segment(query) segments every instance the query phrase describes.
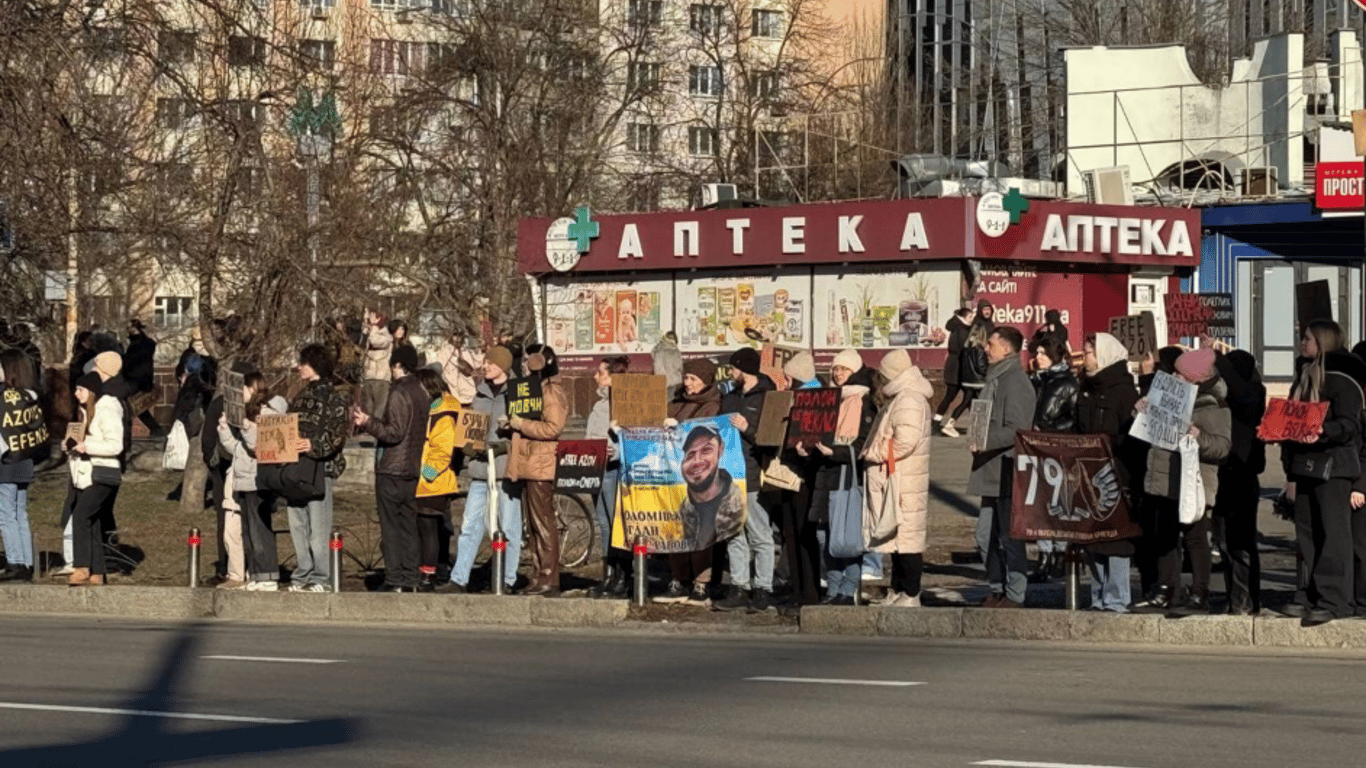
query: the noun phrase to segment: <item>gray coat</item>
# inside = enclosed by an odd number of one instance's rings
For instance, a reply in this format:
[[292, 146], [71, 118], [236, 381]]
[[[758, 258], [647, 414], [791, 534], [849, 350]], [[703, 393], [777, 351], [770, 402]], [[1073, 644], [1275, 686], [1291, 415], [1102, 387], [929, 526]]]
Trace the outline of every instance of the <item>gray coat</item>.
[[[494, 397], [492, 389], [487, 382], [481, 381], [478, 385], [471, 410], [489, 415], [489, 431], [485, 438], [490, 446], [500, 442], [507, 443], [507, 438], [499, 435], [498, 417], [506, 414], [507, 408], [506, 396], [507, 392], [506, 382], [498, 395]], [[469, 475], [472, 480], [488, 481], [488, 471], [487, 452], [481, 452], [478, 458], [471, 458], [468, 464]], [[495, 471], [497, 478], [506, 478], [507, 450], [497, 452]]]
[[1036, 407], [1036, 393], [1028, 376], [1021, 366], [1019, 355], [1012, 355], [991, 365], [986, 374], [983, 390], [979, 398], [992, 403], [989, 428], [985, 443], [972, 458], [972, 467], [967, 490], [969, 494], [985, 497], [1010, 497], [1015, 441], [1018, 431], [1031, 431]]
[[[1197, 439], [1202, 483], [1207, 507], [1212, 507], [1218, 490], [1218, 469], [1230, 453], [1232, 429], [1231, 413], [1224, 400], [1228, 391], [1225, 383], [1217, 377], [1200, 386], [1192, 413], [1192, 424], [1200, 430]], [[1144, 489], [1150, 495], [1179, 500], [1180, 452], [1153, 447], [1148, 452]], [[1255, 476], [1248, 481], [1255, 482]]]

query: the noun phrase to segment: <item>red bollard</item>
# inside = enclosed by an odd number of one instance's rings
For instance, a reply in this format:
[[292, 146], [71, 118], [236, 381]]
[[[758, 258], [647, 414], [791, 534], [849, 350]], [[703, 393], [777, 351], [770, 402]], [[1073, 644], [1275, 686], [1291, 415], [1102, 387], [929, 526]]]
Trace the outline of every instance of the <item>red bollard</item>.
[[188, 586], [193, 588], [198, 586], [200, 575], [200, 560], [199, 556], [202, 539], [199, 528], [191, 527], [187, 541], [188, 549], [188, 569], [189, 575]]

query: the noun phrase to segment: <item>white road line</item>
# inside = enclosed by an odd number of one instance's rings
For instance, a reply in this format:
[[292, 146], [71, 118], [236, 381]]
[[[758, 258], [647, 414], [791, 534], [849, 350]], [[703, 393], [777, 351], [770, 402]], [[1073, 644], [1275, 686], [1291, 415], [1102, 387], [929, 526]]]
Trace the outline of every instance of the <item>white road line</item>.
[[988, 760], [974, 763], [971, 765], [984, 766], [996, 766], [1002, 768], [1126, 768], [1122, 766], [1103, 766], [1087, 764], [1076, 764], [1049, 762], [1035, 762], [1004, 760]]
[[863, 680], [851, 679], [835, 679], [761, 676], [744, 678], [747, 681], [797, 683], [816, 684], [849, 685], [893, 687], [906, 687], [926, 684], [923, 682]]
[[1018, 760], [985, 760], [980, 763], [973, 763], [973, 765], [996, 765], [1001, 768], [1124, 768], [1123, 765], [1084, 765], [1080, 763], [1028, 763]]
[[326, 664], [344, 663], [344, 660], [273, 657], [264, 657], [229, 655], [207, 655], [199, 658], [209, 660], [246, 661], [258, 662], [281, 663]]
[[0, 709], [26, 710], [133, 716], [156, 717], [171, 719], [200, 720], [226, 722], [267, 724], [298, 724], [306, 721], [301, 720], [225, 715], [181, 713], [111, 708], [35, 704], [7, 702], [0, 702]]

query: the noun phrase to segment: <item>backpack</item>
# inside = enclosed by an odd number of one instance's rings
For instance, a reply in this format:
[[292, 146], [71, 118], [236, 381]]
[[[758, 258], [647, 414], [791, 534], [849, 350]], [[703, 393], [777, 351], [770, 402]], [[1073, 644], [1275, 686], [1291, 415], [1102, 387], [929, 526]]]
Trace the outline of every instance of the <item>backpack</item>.
[[33, 393], [5, 385], [0, 391], [0, 439], [4, 440], [6, 450], [0, 462], [10, 464], [39, 459], [47, 454], [49, 435], [42, 408]]

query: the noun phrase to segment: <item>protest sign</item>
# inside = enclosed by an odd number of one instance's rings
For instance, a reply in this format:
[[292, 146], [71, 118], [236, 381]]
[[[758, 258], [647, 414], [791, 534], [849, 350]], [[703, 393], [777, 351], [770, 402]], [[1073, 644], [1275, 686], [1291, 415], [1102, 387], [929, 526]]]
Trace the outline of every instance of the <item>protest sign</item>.
[[64, 444], [68, 448], [72, 445], [79, 444], [84, 440], [86, 432], [86, 424], [84, 420], [68, 422], [65, 435]]
[[1010, 537], [1025, 540], [1047, 539], [1081, 543], [1094, 543], [1130, 538], [1140, 535], [1141, 529], [1131, 518], [1120, 484], [1108, 436], [1033, 432], [1021, 432], [1016, 436]]
[[600, 493], [602, 485], [604, 471], [607, 461], [607, 441], [603, 439], [591, 440], [560, 441], [557, 445], [557, 460], [555, 478], [555, 490], [571, 493]]
[[842, 391], [838, 388], [813, 388], [792, 390], [792, 405], [789, 416], [785, 447], [791, 449], [801, 442], [809, 451], [819, 442], [829, 447], [834, 447], [835, 431], [838, 419]]
[[488, 414], [463, 408], [459, 413], [456, 432], [455, 449], [462, 449], [468, 446], [475, 450], [482, 452], [487, 449], [486, 440], [490, 426], [490, 418]]
[[788, 418], [793, 404], [793, 393], [789, 391], [769, 391], [764, 394], [761, 415], [755, 441], [757, 445], [765, 447], [775, 447], [783, 445], [788, 429]]
[[241, 427], [245, 419], [243, 393], [244, 385], [244, 374], [237, 371], [229, 370], [222, 373], [223, 379], [219, 389], [224, 401], [224, 413], [230, 426]]
[[255, 451], [258, 464], [283, 464], [297, 462], [299, 457], [297, 446], [298, 436], [298, 414], [268, 414], [262, 413], [256, 418], [257, 436]]
[[1295, 288], [1296, 316], [1301, 330], [1305, 329], [1313, 320], [1334, 320], [1331, 285], [1327, 280], [1320, 280], [1297, 284]]
[[512, 379], [507, 383], [507, 415], [530, 420], [540, 420], [544, 406], [543, 399], [542, 382], [539, 377], [522, 378]]
[[1188, 431], [1198, 387], [1160, 370], [1155, 376], [1147, 397], [1147, 408], [1136, 415], [1129, 434], [1156, 447], [1172, 451], [1177, 450], [1179, 438]]
[[979, 450], [985, 445], [991, 422], [992, 401], [979, 398], [972, 401], [970, 408], [967, 436], [969, 450]]
[[786, 390], [791, 384], [790, 380], [783, 371], [785, 364], [804, 350], [799, 348], [766, 343], [760, 349], [760, 373], [769, 376], [779, 390]]
[[1328, 401], [1318, 402], [1307, 402], [1274, 397], [1269, 400], [1265, 414], [1257, 430], [1257, 438], [1269, 442], [1290, 441], [1301, 442], [1313, 442], [1321, 430], [1329, 405]]
[[160, 398], [160, 393], [154, 390], [137, 393], [129, 398], [128, 405], [130, 413], [135, 417], [149, 410], [155, 406]]
[[416, 496], [420, 498], [446, 496], [458, 492], [458, 481], [453, 464], [461, 405], [453, 395], [444, 395], [432, 404], [427, 423], [427, 434], [422, 453]]
[[1111, 318], [1109, 322], [1109, 333], [1124, 345], [1128, 351], [1130, 360], [1141, 360], [1148, 354], [1156, 355], [1158, 349], [1155, 319], [1151, 311], [1145, 311], [1139, 314]]
[[667, 415], [667, 392], [666, 377], [662, 375], [618, 374], [612, 376], [611, 397], [611, 418], [621, 427], [661, 426]]
[[30, 395], [28, 391], [15, 387], [3, 386], [3, 400], [0, 404], [0, 437], [4, 442], [7, 461], [36, 460], [47, 457], [49, 434], [46, 420], [38, 400]]
[[1164, 297], [1169, 343], [1176, 343], [1182, 338], [1197, 338], [1204, 335], [1227, 338], [1235, 336], [1235, 320], [1232, 293], [1208, 293], [1202, 294], [1168, 293]]
[[673, 428], [651, 427], [621, 429], [622, 471], [612, 534], [612, 546], [629, 550], [636, 536], [644, 536], [651, 552], [669, 553], [699, 551], [743, 532], [747, 512], [744, 450], [739, 433], [725, 416], [686, 421]]

